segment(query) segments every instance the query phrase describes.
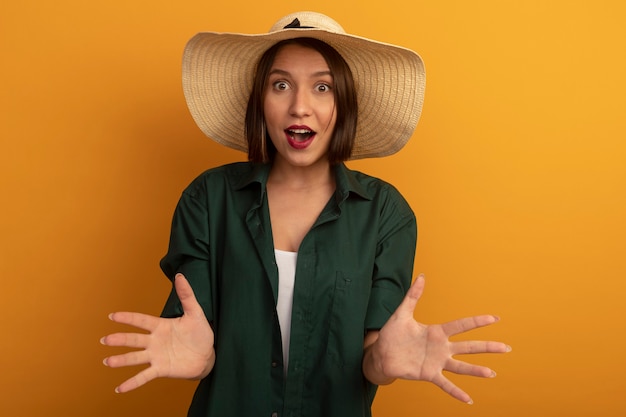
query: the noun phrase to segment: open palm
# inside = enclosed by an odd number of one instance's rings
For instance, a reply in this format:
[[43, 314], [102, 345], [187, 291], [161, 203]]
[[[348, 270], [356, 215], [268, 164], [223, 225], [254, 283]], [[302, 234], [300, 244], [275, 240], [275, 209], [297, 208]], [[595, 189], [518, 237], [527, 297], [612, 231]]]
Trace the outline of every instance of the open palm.
[[475, 316], [451, 321], [443, 324], [427, 325], [417, 322], [413, 316], [415, 308], [424, 288], [424, 278], [421, 276], [416, 279], [399, 307], [380, 331], [376, 342], [384, 377], [392, 379], [399, 378], [404, 379], [429, 381], [435, 384], [454, 397], [464, 402], [471, 403], [469, 395], [455, 385], [443, 374], [443, 370], [461, 374], [482, 377], [493, 377], [496, 373], [486, 367], [471, 364], [452, 358], [456, 355], [478, 353], [502, 353], [510, 351], [510, 347], [503, 343], [486, 341], [467, 341], [451, 342], [449, 337], [480, 327], [489, 325], [499, 321], [498, 317], [490, 315]]
[[184, 311], [183, 316], [176, 318], [164, 318], [133, 312], [121, 312], [113, 313], [109, 316], [112, 321], [133, 326], [150, 333], [115, 333], [102, 338], [100, 343], [110, 346], [118, 346], [141, 349], [109, 357], [104, 360], [105, 365], [113, 368], [146, 364], [151, 365], [116, 387], [116, 392], [125, 392], [135, 389], [156, 378], [163, 377], [190, 379], [201, 379], [211, 371], [215, 360], [214, 347], [214, 335], [201, 307], [198, 303], [188, 282], [181, 273], [175, 277], [175, 287]]

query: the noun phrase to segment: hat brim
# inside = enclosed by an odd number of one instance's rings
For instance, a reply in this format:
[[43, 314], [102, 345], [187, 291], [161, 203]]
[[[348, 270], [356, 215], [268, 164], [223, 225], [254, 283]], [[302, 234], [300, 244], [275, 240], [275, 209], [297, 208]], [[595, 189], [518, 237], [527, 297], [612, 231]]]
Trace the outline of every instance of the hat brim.
[[264, 52], [278, 41], [300, 37], [311, 37], [324, 41], [337, 50], [346, 61], [352, 71], [356, 86], [359, 112], [356, 136], [351, 159], [386, 156], [395, 153], [405, 145], [412, 135], [419, 120], [423, 103], [425, 83], [425, 73], [422, 59], [415, 52], [405, 48], [352, 35], [316, 29], [299, 29], [281, 30], [264, 34], [248, 34], [203, 32], [196, 35], [186, 44], [183, 60], [183, 87], [188, 106], [195, 121], [206, 136], [223, 145], [245, 152], [247, 148], [244, 132], [244, 119], [257, 63]]

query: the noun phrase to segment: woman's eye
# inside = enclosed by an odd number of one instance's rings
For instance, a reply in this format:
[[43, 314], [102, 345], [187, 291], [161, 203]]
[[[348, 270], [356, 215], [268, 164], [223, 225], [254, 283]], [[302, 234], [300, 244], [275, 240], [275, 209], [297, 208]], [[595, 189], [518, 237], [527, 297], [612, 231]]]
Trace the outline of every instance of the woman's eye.
[[275, 89], [281, 91], [287, 90], [288, 89], [288, 85], [286, 82], [282, 81], [278, 81], [273, 84]]
[[320, 92], [327, 92], [331, 91], [331, 89], [330, 85], [326, 84], [319, 84], [317, 87], [317, 91]]

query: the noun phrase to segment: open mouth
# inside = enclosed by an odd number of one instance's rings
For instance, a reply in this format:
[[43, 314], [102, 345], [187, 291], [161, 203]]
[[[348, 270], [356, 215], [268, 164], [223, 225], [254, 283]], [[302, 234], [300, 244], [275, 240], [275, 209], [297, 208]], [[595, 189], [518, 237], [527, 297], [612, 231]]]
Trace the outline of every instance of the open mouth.
[[309, 129], [289, 129], [285, 130], [286, 134], [293, 140], [294, 140], [298, 142], [304, 142], [311, 138], [311, 137], [315, 135], [315, 132]]

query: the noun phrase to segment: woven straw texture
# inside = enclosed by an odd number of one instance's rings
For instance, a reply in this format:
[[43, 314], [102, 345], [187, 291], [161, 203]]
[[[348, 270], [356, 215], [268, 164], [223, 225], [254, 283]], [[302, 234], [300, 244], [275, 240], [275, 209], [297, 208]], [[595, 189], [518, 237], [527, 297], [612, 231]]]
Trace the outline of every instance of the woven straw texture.
[[[352, 71], [356, 86], [359, 109], [359, 120], [351, 159], [386, 156], [399, 151], [409, 140], [418, 122], [422, 108], [425, 84], [425, 73], [422, 60], [415, 52], [401, 47], [346, 34], [339, 24], [326, 16], [312, 12], [299, 12], [284, 17], [277, 22], [267, 34], [250, 35], [246, 34], [203, 32], [194, 36], [187, 44], [183, 59], [183, 86], [186, 99], [193, 118], [205, 135], [219, 143], [235, 149], [247, 152], [244, 130], [245, 113], [257, 62], [265, 51], [278, 41], [298, 37], [311, 37], [319, 39], [334, 47], [344, 58]], [[302, 26], [310, 26], [315, 28], [282, 29], [297, 17]]]

